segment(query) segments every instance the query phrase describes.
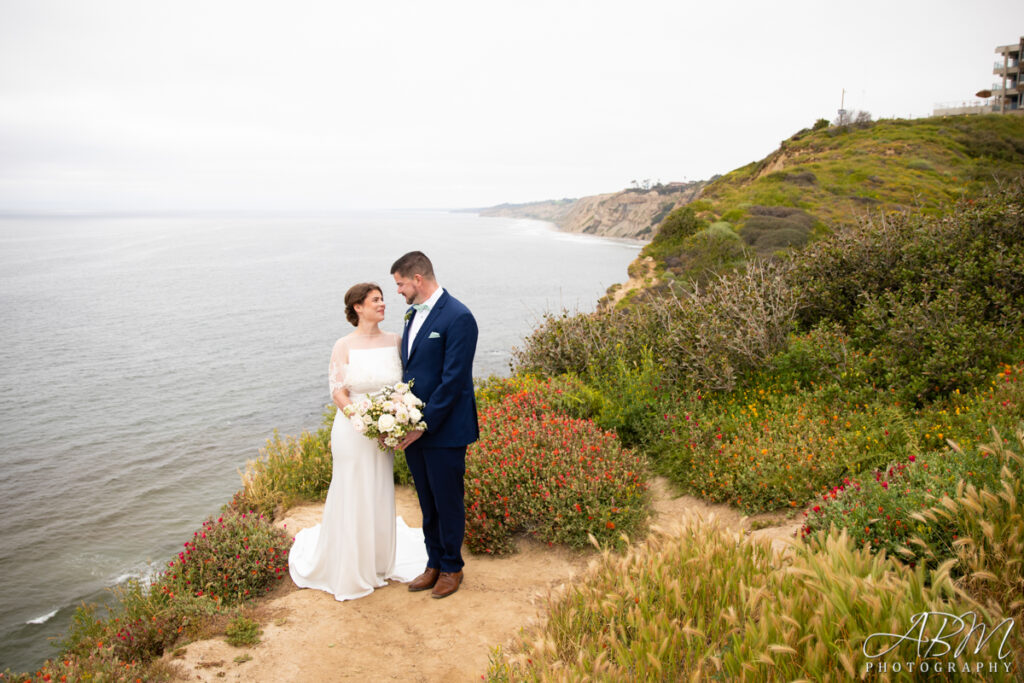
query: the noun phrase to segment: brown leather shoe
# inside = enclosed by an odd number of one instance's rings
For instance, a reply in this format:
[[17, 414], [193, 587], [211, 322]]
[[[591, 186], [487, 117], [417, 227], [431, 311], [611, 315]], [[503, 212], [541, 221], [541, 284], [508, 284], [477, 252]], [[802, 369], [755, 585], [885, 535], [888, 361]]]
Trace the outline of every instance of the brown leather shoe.
[[456, 572], [441, 572], [437, 580], [431, 595], [432, 598], [443, 598], [452, 594], [457, 591], [463, 579], [463, 571]]
[[408, 584], [408, 590], [412, 592], [422, 591], [434, 587], [438, 580], [439, 573], [439, 569], [427, 567], [424, 572]]

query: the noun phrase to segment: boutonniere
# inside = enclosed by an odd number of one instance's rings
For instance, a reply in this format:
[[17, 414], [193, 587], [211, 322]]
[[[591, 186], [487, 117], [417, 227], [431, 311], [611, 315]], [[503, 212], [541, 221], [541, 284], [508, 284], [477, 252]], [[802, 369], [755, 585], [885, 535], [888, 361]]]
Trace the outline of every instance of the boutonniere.
[[408, 324], [409, 320], [413, 317], [414, 311], [410, 310], [405, 313], [403, 320], [404, 320], [404, 324]]

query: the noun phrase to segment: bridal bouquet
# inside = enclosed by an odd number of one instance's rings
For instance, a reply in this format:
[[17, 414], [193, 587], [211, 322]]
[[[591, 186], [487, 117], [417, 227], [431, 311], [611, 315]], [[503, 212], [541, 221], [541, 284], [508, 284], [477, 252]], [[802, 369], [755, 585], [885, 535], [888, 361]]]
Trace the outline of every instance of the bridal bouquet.
[[411, 392], [413, 382], [405, 383], [400, 382], [394, 385], [388, 385], [364, 398], [345, 407], [343, 411], [355, 430], [376, 441], [382, 437], [384, 445], [390, 448], [395, 448], [409, 431], [424, 430], [428, 427], [423, 420], [422, 410], [423, 402]]

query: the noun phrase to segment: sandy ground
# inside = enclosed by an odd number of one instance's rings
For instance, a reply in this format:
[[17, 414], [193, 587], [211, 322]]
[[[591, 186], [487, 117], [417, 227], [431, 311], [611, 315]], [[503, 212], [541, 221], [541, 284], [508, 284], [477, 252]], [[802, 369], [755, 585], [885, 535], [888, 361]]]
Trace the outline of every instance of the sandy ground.
[[[289, 580], [266, 599], [259, 608], [263, 631], [260, 644], [250, 648], [235, 648], [218, 639], [193, 642], [175, 655], [164, 656], [178, 669], [180, 681], [333, 681], [337, 680], [480, 681], [493, 647], [509, 643], [522, 627], [535, 622], [548, 591], [582, 575], [596, 553], [580, 553], [521, 539], [518, 554], [501, 558], [483, 557], [465, 553], [465, 581], [457, 593], [443, 600], [431, 599], [429, 592], [409, 593], [404, 584], [393, 583], [360, 600], [338, 602], [322, 591], [296, 589]], [[737, 511], [726, 506], [710, 505], [686, 496], [675, 496], [663, 479], [652, 481], [654, 524], [667, 530], [694, 512], [717, 519], [736, 530], [750, 525]], [[295, 507], [279, 522], [294, 532], [320, 522], [322, 504]], [[409, 486], [396, 490], [397, 512], [413, 527], [422, 524], [414, 491]], [[780, 540], [793, 536], [799, 525], [780, 517], [767, 517], [763, 522], [774, 525], [752, 533]]]

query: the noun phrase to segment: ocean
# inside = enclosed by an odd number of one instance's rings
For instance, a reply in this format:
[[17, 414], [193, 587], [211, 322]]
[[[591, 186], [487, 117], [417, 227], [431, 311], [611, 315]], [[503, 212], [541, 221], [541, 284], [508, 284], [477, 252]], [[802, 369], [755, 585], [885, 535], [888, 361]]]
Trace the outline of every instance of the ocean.
[[327, 368], [332, 342], [352, 329], [343, 317], [343, 294], [352, 283], [374, 281], [383, 286], [388, 310], [382, 328], [399, 333], [406, 304], [396, 293], [389, 266], [401, 253], [418, 248], [432, 257], [439, 283], [473, 310], [480, 329], [474, 375], [508, 374], [511, 349], [533, 330], [544, 311], [591, 310], [610, 285], [626, 280], [626, 266], [638, 253], [637, 243], [561, 233], [547, 223], [440, 211], [390, 211], [318, 216], [37, 216], [0, 218], [0, 502], [7, 513], [0, 536], [0, 669], [31, 670], [57, 653], [51, 641], [65, 632], [77, 604], [102, 600], [110, 586], [157, 571], [203, 521], [227, 502], [240, 486], [238, 473], [277, 428], [285, 435], [317, 428], [328, 401]]

